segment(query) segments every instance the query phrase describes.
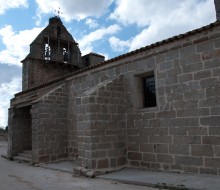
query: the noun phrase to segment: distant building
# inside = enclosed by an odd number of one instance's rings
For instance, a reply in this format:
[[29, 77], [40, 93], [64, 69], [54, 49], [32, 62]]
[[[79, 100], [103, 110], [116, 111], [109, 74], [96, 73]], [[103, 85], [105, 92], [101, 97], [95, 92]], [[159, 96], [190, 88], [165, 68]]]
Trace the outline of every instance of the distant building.
[[[22, 92], [18, 93], [11, 101], [9, 112], [9, 140], [8, 157], [17, 159], [29, 154], [30, 158], [26, 160], [35, 163], [49, 162], [63, 160], [76, 160], [79, 166], [90, 169], [99, 170], [117, 169], [125, 166], [167, 171], [173, 171], [220, 175], [220, 25], [219, 21], [187, 33], [170, 38], [106, 61], [103, 56], [93, 53], [82, 56], [78, 45], [63, 25], [59, 17], [54, 17], [49, 20], [49, 24], [38, 36], [30, 46], [30, 52], [23, 62], [23, 75]], [[220, 3], [216, 0], [216, 6], [217, 18], [219, 18]]]

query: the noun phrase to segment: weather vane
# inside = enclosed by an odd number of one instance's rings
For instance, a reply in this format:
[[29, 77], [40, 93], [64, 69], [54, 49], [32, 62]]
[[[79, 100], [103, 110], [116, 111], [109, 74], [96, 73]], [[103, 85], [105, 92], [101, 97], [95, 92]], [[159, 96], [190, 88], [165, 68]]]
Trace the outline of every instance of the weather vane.
[[63, 12], [61, 12], [61, 9], [60, 6], [58, 10], [55, 10], [55, 14], [56, 12], [55, 16], [60, 17], [61, 14], [63, 14]]

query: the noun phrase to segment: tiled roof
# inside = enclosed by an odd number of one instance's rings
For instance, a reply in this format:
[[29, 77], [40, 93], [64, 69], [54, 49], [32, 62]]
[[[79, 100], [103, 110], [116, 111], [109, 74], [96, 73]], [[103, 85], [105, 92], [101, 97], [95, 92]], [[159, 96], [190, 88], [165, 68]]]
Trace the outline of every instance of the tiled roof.
[[45, 87], [60, 81], [68, 77], [76, 75], [93, 69], [109, 64], [113, 63], [117, 61], [134, 55], [159, 46], [167, 44], [171, 42], [174, 42], [189, 36], [211, 29], [216, 26], [220, 25], [220, 21], [216, 21], [216, 22], [210, 24], [206, 26], [201, 27], [201, 28], [190, 31], [186, 33], [174, 36], [165, 40], [163, 40], [141, 48], [127, 53], [100, 63], [75, 71], [74, 72], [63, 76], [50, 81], [44, 84], [38, 86], [31, 89], [26, 90], [16, 94], [16, 96], [35, 90]]

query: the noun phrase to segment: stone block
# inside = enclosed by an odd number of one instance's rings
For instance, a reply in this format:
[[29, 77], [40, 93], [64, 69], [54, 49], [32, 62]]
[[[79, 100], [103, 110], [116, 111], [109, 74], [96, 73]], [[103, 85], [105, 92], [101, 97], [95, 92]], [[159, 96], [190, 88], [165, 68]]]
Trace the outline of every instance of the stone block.
[[220, 157], [220, 146], [219, 145], [215, 145], [214, 148], [214, 152], [215, 156]]
[[220, 136], [220, 126], [216, 127], [209, 127], [209, 135], [214, 136]]
[[140, 162], [138, 161], [130, 161], [130, 165], [135, 167], [139, 167], [140, 166]]
[[217, 107], [213, 107], [210, 109], [211, 115], [220, 115], [220, 106], [215, 106]]
[[189, 73], [203, 70], [203, 63], [201, 62], [197, 62], [199, 63], [193, 63], [189, 65], [185, 65], [183, 68], [183, 73]]
[[[181, 101], [181, 100], [179, 101], [171, 102], [171, 106], [175, 109], [179, 110], [186, 109], [193, 109], [198, 108], [198, 101], [200, 100], [191, 100]], [[201, 101], [203, 101], [202, 99]]]
[[220, 105], [220, 98], [216, 97], [212, 97], [214, 98], [208, 98], [203, 100], [199, 100], [199, 107], [202, 107], [200, 108], [205, 107], [211, 107], [215, 106]]
[[214, 49], [214, 45], [213, 41], [209, 40], [211, 41], [207, 41], [196, 45], [196, 49], [198, 53], [199, 53], [212, 50]]
[[193, 126], [199, 126], [199, 123], [198, 118], [177, 118], [173, 119], [161, 119], [160, 122], [160, 126], [163, 127], [178, 127]]
[[108, 156], [111, 157], [117, 157], [121, 156], [121, 154], [120, 149], [110, 149], [112, 150], [108, 150]]
[[211, 69], [220, 67], [219, 62], [219, 60], [218, 59], [215, 59], [211, 60], [204, 62], [204, 68], [207, 69]]
[[173, 68], [173, 61], [169, 61], [165, 62], [162, 62], [159, 66], [159, 70], [162, 72], [170, 69]]
[[220, 97], [220, 87], [218, 86], [213, 86], [213, 87], [206, 89], [206, 96], [207, 98], [211, 98]]
[[189, 91], [184, 93], [184, 100], [198, 100], [206, 98], [205, 97], [205, 91], [203, 90], [199, 90], [197, 91]]
[[104, 150], [98, 150], [96, 151], [92, 151], [91, 155], [93, 159], [94, 158], [102, 158], [107, 156], [107, 152]]
[[184, 145], [193, 144], [201, 144], [201, 137], [199, 136], [174, 136], [173, 139], [173, 144], [180, 144]]
[[140, 151], [143, 152], [153, 152], [153, 144], [140, 144]]
[[110, 143], [101, 143], [97, 145], [97, 148], [100, 149], [112, 149], [112, 144]]
[[109, 166], [109, 164], [108, 159], [101, 159], [103, 160], [98, 160], [98, 169], [102, 169], [110, 167]]
[[142, 160], [142, 154], [138, 152], [128, 152], [128, 159], [131, 160]]
[[177, 50], [172, 50], [167, 52], [166, 55], [166, 59], [167, 61], [172, 60], [179, 58], [180, 54], [179, 49], [175, 49]]
[[170, 127], [169, 129], [169, 133], [170, 135], [179, 136], [186, 136], [187, 134], [187, 129], [189, 128], [185, 127]]
[[183, 169], [182, 170], [186, 173], [198, 173], [199, 172], [198, 167], [188, 166], [183, 166]]
[[220, 158], [205, 158], [205, 166], [209, 168], [220, 168]]
[[156, 162], [156, 154], [147, 153], [143, 153], [143, 161], [152, 162]]
[[208, 134], [208, 129], [204, 127], [188, 127], [188, 135], [191, 136], [198, 136], [196, 135], [200, 136], [199, 135], [203, 136], [207, 136]]
[[195, 45], [191, 45], [191, 46], [184, 47], [180, 49], [180, 55], [182, 58], [187, 57], [190, 55], [194, 55], [195, 53]]
[[146, 66], [148, 69], [156, 67], [155, 66], [155, 62], [156, 64], [155, 57], [150, 57], [146, 59]]
[[187, 82], [193, 80], [193, 76], [192, 73], [188, 73], [186, 74], [178, 75], [178, 79], [179, 83]]
[[215, 49], [216, 48], [220, 48], [220, 38], [218, 38], [214, 40]]
[[205, 146], [206, 144], [209, 145], [220, 145], [220, 137], [218, 136], [204, 136], [203, 138], [202, 136], [202, 141]]
[[205, 116], [209, 115], [209, 109], [207, 108], [193, 108], [195, 109], [191, 108], [193, 109], [185, 109], [177, 110], [177, 117], [185, 117], [183, 118], [190, 117], [201, 116]]
[[111, 158], [110, 161], [110, 167], [116, 167], [117, 166], [117, 162], [116, 158]]
[[168, 154], [157, 154], [157, 162], [162, 163], [172, 164], [174, 161], [173, 156]]
[[175, 164], [179, 165], [183, 165], [196, 166], [202, 166], [203, 164], [203, 159], [201, 157], [185, 156], [175, 156]]
[[189, 148], [190, 150], [189, 145], [174, 144], [170, 144], [169, 147], [169, 152], [170, 154], [179, 155], [189, 155]]
[[208, 126], [214, 126], [218, 127], [220, 122], [220, 116], [210, 116], [208, 117], [201, 117], [200, 120], [201, 125]]
[[175, 118], [176, 116], [176, 111], [174, 110], [170, 110], [172, 111], [165, 111], [157, 113], [156, 116], [158, 118]]
[[42, 163], [46, 163], [50, 161], [50, 156], [48, 155], [44, 155], [46, 156], [39, 156], [39, 162]]
[[219, 85], [219, 79], [217, 78], [208, 78], [206, 79], [202, 79], [200, 82], [201, 88], [207, 88], [214, 87], [218, 85]]
[[154, 144], [153, 149], [154, 147], [154, 152], [157, 153], [168, 153], [168, 144]]
[[169, 135], [168, 132], [168, 128], [166, 127], [162, 127], [164, 128], [155, 128], [155, 132], [154, 135], [164, 136], [168, 136]]
[[204, 174], [213, 175], [218, 175], [218, 170], [213, 168], [201, 168], [199, 169], [200, 173], [200, 174]]
[[127, 161], [126, 157], [119, 157], [121, 158], [117, 158], [117, 166], [121, 166], [126, 164], [127, 162]]
[[160, 63], [165, 61], [165, 54], [160, 54], [156, 56], [156, 63]]
[[194, 78], [194, 80], [201, 80], [202, 79], [211, 77], [211, 70], [202, 70], [204, 71], [197, 72], [193, 74]]
[[150, 136], [149, 139], [150, 142], [153, 143], [157, 144], [166, 143], [171, 143], [172, 141], [172, 137], [170, 136]]
[[210, 145], [191, 145], [191, 154], [194, 156], [209, 156], [209, 157], [213, 156], [213, 147]]

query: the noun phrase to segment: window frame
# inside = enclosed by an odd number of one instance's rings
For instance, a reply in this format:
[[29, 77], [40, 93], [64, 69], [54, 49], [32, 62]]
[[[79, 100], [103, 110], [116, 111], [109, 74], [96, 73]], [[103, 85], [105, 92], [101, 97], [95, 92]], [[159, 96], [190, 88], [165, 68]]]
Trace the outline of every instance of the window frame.
[[[141, 112], [146, 112], [154, 110], [154, 111], [158, 110], [158, 98], [157, 85], [157, 81], [156, 77], [155, 70], [148, 70], [144, 72], [138, 72], [134, 73], [133, 82], [133, 92], [134, 96], [133, 101], [133, 105], [136, 111]], [[155, 86], [156, 104], [155, 106], [151, 107], [145, 107], [144, 104], [143, 86], [143, 78], [145, 78], [150, 76], [152, 75], [154, 76]]]

